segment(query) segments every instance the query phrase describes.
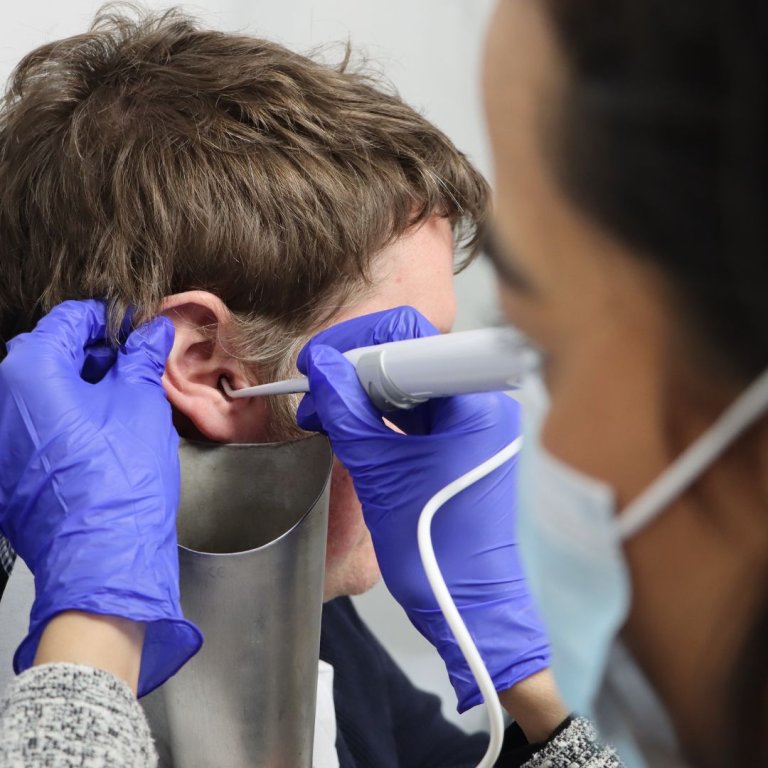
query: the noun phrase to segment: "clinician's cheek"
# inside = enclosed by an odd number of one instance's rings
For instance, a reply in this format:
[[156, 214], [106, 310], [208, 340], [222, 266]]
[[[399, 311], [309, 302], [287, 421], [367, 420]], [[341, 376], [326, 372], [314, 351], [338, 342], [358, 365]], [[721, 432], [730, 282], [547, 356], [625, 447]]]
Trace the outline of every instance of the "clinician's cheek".
[[664, 442], [658, 388], [654, 377], [629, 357], [584, 349], [578, 356], [575, 350], [556, 361], [549, 388], [550, 400], [549, 410], [541, 432], [542, 443], [552, 455], [588, 475], [611, 485], [616, 491], [618, 508], [622, 508], [656, 477], [671, 460], [668, 449]]

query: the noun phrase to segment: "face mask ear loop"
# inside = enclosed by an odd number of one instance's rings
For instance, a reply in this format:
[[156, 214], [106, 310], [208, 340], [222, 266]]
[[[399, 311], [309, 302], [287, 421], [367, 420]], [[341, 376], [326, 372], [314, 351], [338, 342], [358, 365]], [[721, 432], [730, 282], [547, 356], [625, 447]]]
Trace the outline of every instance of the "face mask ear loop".
[[706, 433], [689, 446], [667, 470], [631, 503], [625, 509], [616, 520], [620, 540], [630, 538], [651, 521], [665, 508], [678, 497], [751, 425], [768, 409], [768, 369], [753, 384], [728, 407]]

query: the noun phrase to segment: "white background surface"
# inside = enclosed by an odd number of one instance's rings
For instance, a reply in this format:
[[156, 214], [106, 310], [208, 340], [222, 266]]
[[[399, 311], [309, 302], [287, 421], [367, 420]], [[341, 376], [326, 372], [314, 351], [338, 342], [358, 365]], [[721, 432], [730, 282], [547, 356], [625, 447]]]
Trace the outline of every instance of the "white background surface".
[[[179, 4], [212, 27], [224, 30], [237, 30], [276, 40], [302, 53], [319, 45], [347, 40], [377, 63], [405, 99], [446, 132], [487, 176], [491, 166], [483, 125], [480, 88], [480, 57], [486, 25], [495, 0], [221, 0]], [[459, 719], [455, 712], [455, 698], [439, 659], [429, 645], [414, 631], [382, 586], [355, 601], [361, 613], [418, 686], [441, 693], [444, 713], [470, 730], [483, 726], [483, 714], [477, 708]], [[4, 82], [17, 60], [41, 43], [84, 31], [101, 3], [90, 0], [2, 0], [0, 31], [0, 77]], [[495, 297], [488, 265], [477, 263], [456, 279], [460, 305], [457, 328], [464, 329], [490, 324], [496, 320]], [[168, 3], [148, 2], [149, 7], [168, 7]]]

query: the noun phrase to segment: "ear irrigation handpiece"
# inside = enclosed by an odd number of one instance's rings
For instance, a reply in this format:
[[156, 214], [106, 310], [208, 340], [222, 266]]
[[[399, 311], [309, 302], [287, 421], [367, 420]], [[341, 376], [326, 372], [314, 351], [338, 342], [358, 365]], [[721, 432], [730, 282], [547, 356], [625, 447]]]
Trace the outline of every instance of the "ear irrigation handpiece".
[[[519, 386], [523, 377], [538, 366], [538, 355], [515, 330], [493, 328], [398, 341], [350, 350], [343, 355], [355, 366], [359, 380], [374, 404], [383, 411], [411, 408], [432, 398], [462, 394], [515, 389]], [[226, 379], [222, 379], [222, 387], [229, 398], [236, 398], [309, 392], [309, 385], [305, 376], [236, 390], [232, 389]]]

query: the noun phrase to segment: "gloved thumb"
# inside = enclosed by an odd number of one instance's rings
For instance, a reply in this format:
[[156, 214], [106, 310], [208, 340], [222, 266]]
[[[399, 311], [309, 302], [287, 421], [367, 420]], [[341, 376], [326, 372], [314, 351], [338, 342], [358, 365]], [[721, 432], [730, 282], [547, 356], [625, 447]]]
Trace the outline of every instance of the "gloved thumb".
[[158, 385], [164, 372], [167, 359], [173, 346], [175, 330], [172, 322], [165, 317], [160, 316], [133, 330], [119, 352], [115, 366], [122, 380], [147, 383]]
[[305, 363], [310, 391], [304, 396], [297, 411], [297, 423], [302, 429], [326, 433], [332, 440], [371, 436], [372, 432], [376, 434], [389, 431], [381, 421], [381, 415], [369, 399], [360, 383], [354, 366], [337, 349], [321, 344], [316, 344], [306, 350]]
[[428, 320], [415, 309], [408, 305], [353, 318], [334, 325], [320, 332], [309, 341], [300, 352], [297, 361], [297, 368], [302, 373], [306, 373], [309, 351], [315, 345], [327, 345], [343, 352], [352, 349], [396, 341], [434, 335], [439, 332]]

